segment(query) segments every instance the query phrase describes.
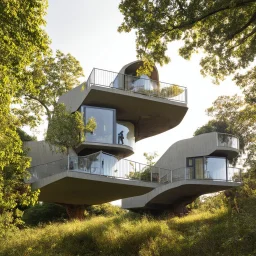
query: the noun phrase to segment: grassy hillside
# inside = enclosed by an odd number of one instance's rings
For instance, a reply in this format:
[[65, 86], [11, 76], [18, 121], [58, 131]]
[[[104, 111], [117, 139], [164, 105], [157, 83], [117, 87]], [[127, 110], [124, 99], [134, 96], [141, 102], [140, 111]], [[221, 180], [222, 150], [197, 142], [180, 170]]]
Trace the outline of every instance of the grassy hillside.
[[0, 255], [60, 255], [64, 256], [73, 255], [105, 255], [117, 256], [132, 255], [151, 256], [163, 255], [182, 256], [225, 255], [229, 256], [238, 255], [256, 255], [256, 198], [251, 198], [245, 201], [240, 213], [236, 213], [229, 211], [225, 206], [217, 210], [200, 212], [196, 210], [186, 217], [180, 218], [154, 219], [150, 217], [143, 217], [129, 213], [124, 213], [119, 216], [113, 217], [92, 217], [84, 221], [77, 221], [58, 224], [50, 224], [43, 227], [29, 228], [12, 233], [0, 241]]

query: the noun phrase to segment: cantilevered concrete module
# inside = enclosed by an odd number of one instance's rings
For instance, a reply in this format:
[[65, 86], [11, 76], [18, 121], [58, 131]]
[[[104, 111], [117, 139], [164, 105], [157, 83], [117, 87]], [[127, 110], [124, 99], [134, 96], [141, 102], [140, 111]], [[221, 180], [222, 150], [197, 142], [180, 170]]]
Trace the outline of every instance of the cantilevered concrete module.
[[150, 191], [159, 185], [158, 183], [146, 182], [135, 180], [124, 179], [106, 176], [104, 175], [95, 175], [76, 171], [68, 170], [39, 180], [32, 184], [32, 189], [35, 190], [40, 189], [39, 201], [41, 201], [65, 204], [90, 205], [100, 204], [120, 199], [144, 194]]
[[202, 195], [216, 192], [229, 189], [235, 187], [242, 185], [237, 182], [230, 182], [211, 180], [202, 180], [190, 179], [188, 180], [179, 180], [169, 183], [163, 184], [150, 192], [144, 195], [125, 199], [122, 200], [122, 208], [132, 210], [134, 211], [149, 210], [155, 211], [172, 210], [174, 211], [178, 209], [178, 211], [182, 208], [188, 204], [192, 203], [195, 199]]
[[[147, 209], [157, 211], [179, 208], [184, 206], [190, 203], [201, 195], [215, 192], [241, 185], [240, 180], [240, 170], [229, 166], [229, 161], [238, 155], [239, 149], [239, 141], [235, 136], [213, 132], [211, 133], [203, 134], [195, 137], [177, 142], [170, 147], [159, 160], [155, 166], [161, 166], [161, 171], [159, 174], [161, 186], [144, 195], [122, 200], [122, 207], [126, 209], [138, 210]], [[168, 169], [166, 172], [163, 168]]]
[[[104, 109], [111, 109], [115, 110], [115, 117], [117, 121], [128, 122], [134, 126], [134, 136], [135, 142], [158, 134], [164, 132], [177, 126], [183, 119], [187, 111], [187, 88], [176, 85], [160, 82], [158, 72], [155, 66], [150, 77], [144, 75], [140, 76], [136, 76], [136, 71], [143, 63], [140, 61], [135, 61], [124, 66], [119, 73], [98, 69], [93, 69], [86, 83], [84, 83], [63, 95], [59, 99], [59, 103], [64, 103], [71, 112], [78, 111], [86, 111], [82, 109], [91, 106]], [[91, 153], [92, 145], [88, 145], [88, 141], [84, 141], [76, 150], [78, 154], [82, 150], [82, 154]], [[133, 152], [132, 148], [119, 148], [122, 153], [120, 156], [125, 157], [131, 155]], [[94, 145], [94, 150], [101, 150], [105, 143], [98, 143]], [[114, 153], [118, 151], [113, 147], [113, 151], [105, 146], [104, 150], [110, 153]], [[117, 142], [108, 144], [118, 144]]]
[[214, 192], [239, 185], [240, 178], [237, 169], [228, 166], [228, 161], [233, 159], [238, 153], [239, 147], [238, 139], [230, 135], [214, 133], [202, 135], [175, 143], [160, 159], [154, 167], [122, 158], [129, 156], [134, 153], [135, 142], [161, 133], [173, 128], [181, 122], [187, 111], [187, 88], [178, 85], [160, 82], [157, 69], [155, 66], [150, 76], [144, 75], [137, 76], [136, 70], [144, 63], [136, 61], [123, 66], [119, 73], [98, 69], [93, 69], [87, 81], [63, 95], [59, 99], [59, 103], [63, 103], [72, 112], [79, 111], [82, 115], [85, 124], [92, 117], [96, 119], [97, 127], [93, 132], [85, 134], [86, 139], [78, 147], [69, 150], [69, 156], [52, 152], [48, 144], [44, 142], [27, 142], [24, 146], [31, 149], [29, 153], [32, 159], [31, 177], [26, 181], [31, 184], [33, 190], [40, 189], [39, 200], [58, 203], [71, 207], [75, 206], [99, 204], [123, 198], [123, 208], [135, 210], [142, 209], [169, 209], [189, 203], [201, 194]]

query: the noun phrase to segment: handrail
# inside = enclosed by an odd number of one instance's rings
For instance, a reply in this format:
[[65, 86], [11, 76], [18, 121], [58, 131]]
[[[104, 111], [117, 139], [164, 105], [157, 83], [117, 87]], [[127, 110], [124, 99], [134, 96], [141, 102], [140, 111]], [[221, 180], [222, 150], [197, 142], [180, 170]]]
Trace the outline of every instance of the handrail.
[[[86, 88], [89, 89], [92, 85], [114, 89], [117, 89], [125, 91], [129, 91], [136, 94], [141, 94], [153, 97], [162, 98], [166, 99], [170, 101], [175, 101], [185, 103], [187, 104], [187, 89], [186, 87], [159, 81], [148, 78], [144, 78], [115, 72], [97, 68], [93, 68], [87, 80], [86, 84]], [[136, 84], [136, 81], [144, 81], [144, 84]]]
[[196, 178], [191, 167], [184, 167], [172, 170], [167, 169], [155, 166], [152, 166], [129, 160], [125, 159], [119, 160], [113, 156], [100, 151], [91, 155], [80, 157], [76, 156], [64, 158], [59, 160], [31, 167], [29, 170], [31, 174], [31, 179], [26, 182], [32, 183], [39, 179], [48, 177], [59, 173], [72, 171], [104, 176], [113, 178], [131, 180], [138, 180], [146, 182], [160, 183], [164, 184], [168, 183], [172, 183], [183, 180], [216, 180], [228, 182], [241, 182], [241, 169], [234, 167], [228, 167], [225, 179], [221, 178]]

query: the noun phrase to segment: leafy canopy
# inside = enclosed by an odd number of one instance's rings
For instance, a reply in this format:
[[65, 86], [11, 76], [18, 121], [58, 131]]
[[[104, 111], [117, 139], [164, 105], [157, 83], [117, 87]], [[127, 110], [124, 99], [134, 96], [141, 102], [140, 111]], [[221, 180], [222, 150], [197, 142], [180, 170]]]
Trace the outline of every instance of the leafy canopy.
[[190, 58], [192, 54], [202, 50], [204, 55], [200, 63], [202, 67], [201, 71], [203, 75], [211, 75], [217, 83], [225, 77], [236, 72], [240, 69], [248, 68], [255, 60], [256, 48], [256, 0], [218, 0], [214, 1], [204, 0], [194, 0], [190, 1], [184, 0], [122, 0], [119, 6], [119, 10], [124, 15], [124, 20], [119, 28], [119, 32], [130, 32], [133, 28], [136, 32], [136, 39], [137, 57], [145, 61], [148, 69], [149, 63], [158, 63], [161, 65], [168, 63], [170, 59], [166, 54], [168, 43], [178, 40], [182, 40], [184, 44], [179, 51], [180, 55], [186, 59]]
[[19, 108], [14, 108], [13, 111], [17, 117], [18, 115], [23, 122], [23, 123], [32, 125], [37, 123], [42, 120], [42, 116], [47, 115], [48, 121], [50, 121], [59, 97], [60, 96], [70, 90], [79, 83], [79, 78], [83, 76], [83, 71], [78, 60], [70, 54], [65, 54], [58, 50], [57, 49], [55, 56], [51, 53], [47, 55], [43, 56], [39, 54], [36, 55], [34, 60], [29, 67], [24, 70], [23, 77], [21, 81], [22, 87], [23, 88], [17, 96], [17, 102], [20, 103]]
[[83, 120], [81, 113], [79, 112], [72, 113], [66, 109], [65, 104], [59, 104], [55, 107], [53, 116], [49, 124], [47, 132], [46, 140], [50, 146], [54, 146], [58, 151], [64, 153], [68, 153], [68, 149], [77, 147], [84, 139], [85, 132], [93, 132], [96, 128], [96, 122], [95, 118], [90, 118], [85, 126]]
[[[10, 227], [20, 226], [20, 222], [21, 208], [34, 203], [37, 198], [37, 192], [31, 192], [30, 186], [26, 185], [23, 180], [27, 174], [27, 169], [30, 164], [30, 160], [23, 151], [22, 146], [22, 142], [17, 129], [22, 126], [22, 121], [18, 117], [14, 116], [11, 110], [12, 104], [16, 103], [16, 99], [23, 87], [20, 82], [23, 76], [23, 71], [30, 65], [34, 58], [34, 52], [40, 52], [46, 55], [48, 51], [49, 40], [47, 35], [44, 30], [45, 22], [44, 17], [46, 13], [47, 1], [43, 0], [4, 0], [0, 2], [0, 57], [0, 152], [0, 235]], [[33, 84], [27, 87], [28, 92], [33, 90]]]

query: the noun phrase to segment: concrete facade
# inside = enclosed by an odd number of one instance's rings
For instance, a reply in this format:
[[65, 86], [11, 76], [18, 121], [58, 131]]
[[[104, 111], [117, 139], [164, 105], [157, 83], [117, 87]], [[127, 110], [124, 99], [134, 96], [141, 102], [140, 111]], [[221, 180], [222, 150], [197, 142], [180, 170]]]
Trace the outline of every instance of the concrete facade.
[[[232, 147], [224, 140], [220, 142], [218, 133], [211, 133], [202, 135], [186, 140], [180, 141], [171, 146], [153, 167], [121, 158], [129, 156], [134, 153], [134, 146], [135, 142], [164, 132], [177, 126], [183, 119], [187, 111], [187, 92], [186, 88], [159, 82], [158, 68], [154, 67], [151, 76], [136, 76], [136, 70], [142, 65], [142, 61], [135, 61], [124, 66], [119, 73], [97, 69], [93, 69], [88, 81], [66, 93], [59, 98], [59, 103], [63, 103], [70, 112], [81, 111], [85, 124], [92, 114], [98, 118], [97, 129], [91, 133], [87, 133], [87, 141], [82, 142], [76, 149], [70, 149], [69, 156], [53, 152], [46, 142], [28, 142], [23, 146], [30, 148], [29, 155], [32, 159], [31, 179], [27, 182], [31, 184], [33, 190], [40, 189], [39, 200], [69, 205], [88, 205], [99, 204], [123, 198], [122, 204], [124, 208], [133, 210], [140, 209], [169, 209], [178, 203], [187, 204], [202, 194], [218, 191], [239, 185], [237, 182], [233, 182], [210, 180], [198, 180], [192, 177], [187, 180], [187, 157], [218, 156], [230, 160], [234, 158], [238, 153], [239, 148]], [[178, 180], [173, 175], [173, 170], [182, 167], [186, 168], [178, 174]], [[123, 144], [126, 139], [127, 145]], [[181, 175], [185, 169], [184, 176]]]
[[[188, 166], [188, 159], [191, 159], [207, 157], [220, 157], [224, 159], [231, 160], [239, 154], [239, 141], [237, 138], [227, 135], [213, 132], [210, 133], [199, 135], [192, 138], [176, 142], [168, 149], [156, 163], [155, 165], [162, 168], [171, 169], [171, 174], [167, 171], [162, 171], [160, 177], [165, 183], [146, 194], [139, 196], [122, 200], [122, 208], [129, 209], [136, 211], [149, 209], [147, 210], [159, 211], [171, 209], [189, 204], [196, 198], [204, 194], [211, 193], [242, 185], [234, 180], [235, 181], [228, 180], [228, 168], [227, 166], [224, 175], [226, 179], [221, 181], [209, 177], [199, 178], [195, 177], [195, 166], [191, 167]], [[203, 169], [206, 168], [204, 163], [202, 163]], [[191, 175], [191, 168], [193, 168], [193, 175]], [[222, 142], [221, 138], [225, 138]], [[231, 142], [237, 142], [232, 144]]]

